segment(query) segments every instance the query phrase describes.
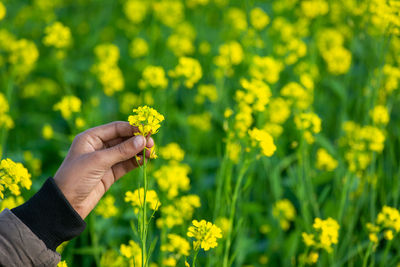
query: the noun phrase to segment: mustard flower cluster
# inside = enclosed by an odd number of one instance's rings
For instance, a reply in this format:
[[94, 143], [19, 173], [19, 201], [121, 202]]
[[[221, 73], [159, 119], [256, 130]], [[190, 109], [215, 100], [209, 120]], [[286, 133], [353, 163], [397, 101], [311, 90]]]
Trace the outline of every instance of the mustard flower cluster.
[[132, 23], [137, 24], [141, 23], [145, 18], [148, 12], [150, 7], [148, 2], [139, 0], [129, 0], [125, 2], [123, 9], [126, 16]]
[[[25, 202], [22, 196], [7, 196], [6, 198], [1, 200], [0, 203], [0, 211], [1, 213], [4, 209], [8, 209], [10, 210], [24, 203]], [[1, 191], [0, 193], [1, 195]]]
[[251, 24], [255, 29], [259, 30], [263, 30], [270, 22], [270, 18], [261, 8], [257, 7], [255, 8], [253, 8], [250, 12], [250, 20]]
[[261, 153], [265, 156], [270, 157], [273, 155], [276, 150], [276, 146], [275, 145], [272, 137], [267, 131], [258, 129], [256, 128], [252, 128], [254, 129], [249, 130], [249, 136], [252, 141], [252, 145], [254, 146], [258, 145], [261, 149]]
[[32, 185], [31, 176], [26, 168], [20, 163], [16, 163], [8, 158], [1, 160], [0, 165], [0, 197], [4, 199], [4, 192], [7, 188], [11, 193], [16, 196], [20, 195], [20, 188], [30, 189], [31, 185]]
[[103, 88], [104, 93], [108, 96], [112, 96], [117, 92], [122, 91], [124, 87], [124, 80], [122, 72], [118, 66], [118, 62], [120, 55], [119, 49], [115, 44], [104, 43], [96, 46], [94, 50], [96, 57], [96, 63], [92, 66], [92, 71], [97, 77]]
[[390, 119], [388, 110], [386, 106], [381, 105], [377, 105], [370, 111], [370, 115], [374, 124], [376, 125], [380, 125], [385, 126], [389, 123], [389, 119]]
[[318, 41], [318, 47], [321, 54], [327, 66], [328, 71], [334, 75], [338, 75], [347, 73], [349, 69], [351, 64], [352, 56], [350, 51], [343, 46], [344, 38], [341, 33], [335, 30], [331, 29], [325, 29], [319, 34]]
[[156, 170], [153, 175], [154, 176], [161, 191], [166, 192], [169, 199], [175, 198], [179, 193], [179, 191], [186, 191], [190, 189], [190, 180], [188, 174], [190, 171], [190, 167], [185, 164], [173, 162], [167, 165], [163, 165], [160, 169]]
[[313, 226], [314, 233], [307, 233], [303, 232], [302, 235], [303, 241], [306, 246], [310, 247], [315, 250], [322, 249], [328, 252], [328, 253], [332, 253], [333, 249], [332, 246], [338, 243], [339, 231], [340, 227], [336, 220], [330, 218], [323, 220], [319, 218], [315, 218]]
[[140, 107], [136, 108], [138, 109], [133, 109], [133, 113], [135, 113], [134, 115], [130, 115], [128, 118], [129, 123], [133, 126], [137, 127], [139, 131], [140, 132], [135, 132], [134, 135], [138, 135], [147, 136], [150, 134], [156, 134], [161, 126], [160, 122], [161, 123], [164, 119], [164, 116], [159, 113], [154, 109], [147, 106], [144, 106]]
[[202, 84], [198, 86], [198, 93], [195, 98], [195, 102], [199, 104], [203, 104], [206, 100], [207, 99], [211, 102], [216, 102], [218, 98], [218, 94], [216, 86], [212, 84]]
[[240, 79], [241, 86], [247, 91], [242, 91], [240, 90], [236, 91], [236, 102], [243, 102], [250, 106], [253, 110], [261, 112], [265, 110], [265, 108], [269, 101], [271, 96], [271, 92], [269, 86], [261, 80], [252, 79], [250, 81], [246, 79]]
[[6, 49], [9, 53], [8, 61], [11, 63], [15, 73], [20, 77], [24, 77], [32, 71], [39, 57], [39, 52], [34, 42], [26, 39], [15, 40], [13, 36], [6, 33], [9, 32], [3, 31], [0, 35], [4, 34], [6, 36], [0, 36], [0, 39], [4, 38]]
[[214, 59], [214, 63], [223, 70], [223, 74], [227, 75], [228, 76], [232, 76], [233, 74], [233, 66], [239, 65], [243, 60], [244, 58], [244, 54], [242, 46], [237, 42], [236, 41], [233, 41], [220, 45], [219, 49], [219, 53]]
[[167, 42], [167, 47], [173, 52], [176, 57], [182, 57], [192, 55], [195, 51], [195, 47], [194, 43], [196, 36], [196, 31], [192, 25], [187, 22], [183, 22], [175, 28], [173, 33], [168, 37]]
[[200, 130], [201, 131], [206, 132], [210, 131], [212, 127], [212, 122], [211, 124], [212, 117], [210, 112], [204, 111], [206, 112], [204, 112], [200, 114], [194, 114], [190, 115], [187, 117], [187, 121], [189, 125]]
[[321, 170], [330, 172], [336, 169], [338, 165], [338, 161], [331, 156], [325, 149], [321, 148], [317, 150], [317, 158], [316, 167]]
[[4, 127], [7, 129], [13, 128], [14, 126], [14, 122], [9, 114], [8, 115], [9, 109], [9, 105], [7, 100], [4, 94], [0, 93], [0, 128], [3, 127]]
[[185, 87], [189, 88], [189, 89], [193, 87], [195, 83], [197, 83], [201, 78], [203, 74], [202, 73], [202, 69], [200, 64], [198, 60], [193, 58], [185, 57], [181, 57], [179, 58], [179, 62], [178, 64], [173, 70], [169, 71], [169, 76], [173, 78], [183, 78]]
[[288, 102], [293, 108], [301, 111], [303, 110], [307, 110], [311, 105], [314, 99], [313, 94], [313, 82], [308, 80], [308, 76], [303, 76], [303, 79], [309, 81], [306, 87], [302, 84], [294, 82], [290, 82], [284, 86], [281, 90], [281, 94]]
[[[128, 244], [121, 244], [120, 248], [120, 252], [124, 257], [128, 259], [129, 265], [130, 266], [142, 266], [142, 257], [141, 259], [142, 250], [138, 244], [132, 240], [130, 240]], [[116, 263], [114, 262], [113, 262], [114, 264]]]
[[52, 108], [56, 111], [60, 111], [63, 118], [67, 120], [70, 119], [73, 113], [77, 113], [81, 111], [81, 101], [78, 97], [71, 95], [69, 96], [64, 96], [61, 100], [60, 102], [56, 103]]
[[6, 15], [7, 11], [6, 8], [2, 2], [0, 2], [0, 21], [3, 20]]
[[162, 147], [160, 147], [159, 152], [159, 154], [163, 159], [177, 162], [181, 162], [184, 158], [185, 152], [177, 143], [170, 143]]
[[302, 131], [303, 136], [307, 143], [311, 144], [314, 143], [314, 134], [320, 133], [321, 129], [321, 119], [315, 113], [309, 112], [307, 113], [301, 113], [295, 116], [294, 120], [295, 122], [296, 127], [301, 131]]
[[189, 254], [191, 247], [189, 242], [184, 238], [176, 234], [168, 234], [167, 239], [168, 237], [168, 243], [161, 246], [161, 251], [163, 251], [168, 252], [169, 256], [164, 260], [163, 264], [167, 266], [177, 266], [177, 263], [182, 256], [189, 256]]
[[386, 138], [384, 132], [380, 129], [376, 127], [370, 125], [362, 126], [352, 121], [348, 121], [343, 124], [343, 129], [345, 134], [340, 140], [340, 144], [347, 149], [345, 153], [345, 158], [349, 167], [349, 170], [354, 173], [361, 177], [363, 172], [368, 167], [372, 160], [372, 153], [374, 152], [381, 153], [384, 147], [384, 143]]
[[370, 20], [373, 27], [372, 31], [380, 33], [387, 33], [396, 35], [400, 35], [400, 20], [399, 16], [400, 12], [400, 6], [397, 1], [376, 0], [372, 0], [370, 3], [368, 12], [370, 15]]
[[392, 240], [396, 234], [400, 232], [400, 211], [395, 208], [387, 206], [383, 206], [382, 210], [378, 214], [376, 219], [375, 224], [371, 223], [367, 223], [366, 226], [368, 230], [369, 234], [369, 238], [372, 243], [379, 244], [379, 239], [378, 235], [383, 232], [383, 237], [387, 240]]
[[103, 197], [97, 206], [96, 205], [95, 213], [103, 217], [104, 218], [110, 218], [118, 214], [118, 209], [115, 205], [115, 199], [112, 195], [108, 195], [104, 197]]
[[147, 42], [142, 38], [138, 38], [140, 37], [133, 39], [129, 47], [130, 56], [133, 58], [139, 58], [143, 57], [147, 55], [149, 51], [149, 46]]
[[394, 91], [398, 89], [400, 84], [400, 67], [393, 66], [388, 64], [385, 64], [383, 68], [383, 77], [384, 75], [383, 83], [383, 87], [388, 94], [390, 94]]
[[291, 113], [289, 102], [284, 99], [280, 97], [275, 97], [277, 98], [271, 98], [269, 103], [266, 109], [268, 120], [265, 126], [264, 125], [264, 130], [271, 134], [274, 138], [278, 138], [282, 133], [283, 132], [283, 128], [282, 124], [286, 122], [289, 117]]
[[[136, 214], [139, 212], [139, 208], [143, 206], [144, 198], [144, 187], [137, 189], [134, 192], [128, 191], [125, 194], [125, 202], [127, 202], [131, 204], [134, 209], [134, 213]], [[157, 210], [161, 206], [161, 202], [159, 200], [157, 193], [153, 190], [147, 190], [146, 195], [146, 202], [152, 210]]]
[[271, 57], [266, 57], [254, 56], [251, 64], [249, 70], [249, 74], [253, 77], [259, 80], [262, 80], [270, 84], [275, 84], [279, 79], [280, 73], [283, 69], [283, 64], [279, 61]]
[[222, 238], [222, 232], [220, 228], [210, 222], [203, 220], [200, 221], [194, 220], [192, 222], [193, 225], [188, 228], [187, 236], [194, 238], [193, 245], [194, 250], [198, 250], [201, 248], [207, 251], [211, 248], [218, 247], [217, 239]]
[[44, 45], [48, 46], [52, 46], [56, 48], [61, 49], [66, 48], [71, 45], [72, 39], [71, 31], [68, 27], [63, 25], [62, 23], [57, 21], [50, 25], [45, 28], [45, 36], [43, 40]]
[[187, 221], [191, 219], [194, 213], [195, 209], [201, 207], [200, 197], [196, 195], [187, 195], [174, 199], [171, 204], [166, 205], [161, 206], [161, 218], [158, 219], [156, 223], [159, 228], [165, 227], [170, 229], [176, 226], [183, 225]]
[[273, 216], [278, 220], [280, 225], [283, 230], [288, 230], [290, 226], [290, 222], [294, 221], [294, 220], [296, 216], [296, 211], [292, 203], [287, 199], [283, 199], [278, 201], [274, 204], [272, 211]]
[[301, 10], [305, 16], [311, 19], [318, 17], [318, 16], [322, 16], [327, 14], [329, 10], [329, 7], [328, 3], [324, 0], [304, 0], [306, 1], [301, 1]]
[[139, 81], [138, 86], [139, 84], [139, 88], [143, 90], [149, 87], [152, 88], [162, 89], [166, 89], [168, 85], [168, 80], [166, 77], [164, 69], [162, 67], [149, 65], [147, 66], [146, 66], [142, 73], [142, 77]]
[[178, 0], [160, 0], [162, 1], [158, 1], [153, 4], [153, 8], [155, 17], [162, 23], [167, 26], [173, 28], [177, 26], [181, 22], [184, 20], [185, 11], [184, 10], [184, 6], [182, 2]]

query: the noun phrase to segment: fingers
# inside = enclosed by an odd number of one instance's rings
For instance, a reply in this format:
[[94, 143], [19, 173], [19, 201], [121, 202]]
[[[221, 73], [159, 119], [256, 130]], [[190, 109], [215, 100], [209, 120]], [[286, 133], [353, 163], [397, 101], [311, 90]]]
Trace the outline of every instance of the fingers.
[[109, 168], [118, 163], [132, 158], [143, 150], [146, 144], [146, 139], [142, 136], [138, 135], [128, 139], [116, 145], [109, 148], [94, 152], [92, 159], [94, 162], [94, 164], [102, 164], [105, 168]]

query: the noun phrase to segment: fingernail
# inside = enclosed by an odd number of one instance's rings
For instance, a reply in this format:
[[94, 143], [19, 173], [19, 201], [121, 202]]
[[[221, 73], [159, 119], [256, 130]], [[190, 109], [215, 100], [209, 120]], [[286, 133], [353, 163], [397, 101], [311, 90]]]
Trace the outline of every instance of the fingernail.
[[135, 137], [133, 142], [134, 142], [135, 147], [143, 147], [145, 143], [145, 141], [144, 137], [139, 135], [140, 136]]

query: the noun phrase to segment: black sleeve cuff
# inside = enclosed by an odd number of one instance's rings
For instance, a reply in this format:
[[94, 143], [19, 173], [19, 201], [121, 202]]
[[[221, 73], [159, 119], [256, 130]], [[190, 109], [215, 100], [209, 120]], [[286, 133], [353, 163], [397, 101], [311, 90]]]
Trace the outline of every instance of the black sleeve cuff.
[[63, 242], [71, 239], [82, 233], [86, 226], [85, 222], [80, 216], [72, 207], [56, 184], [53, 178], [49, 177], [38, 192], [30, 199], [22, 205], [11, 210], [23, 223], [29, 227], [31, 231], [43, 241], [49, 249], [54, 250]]

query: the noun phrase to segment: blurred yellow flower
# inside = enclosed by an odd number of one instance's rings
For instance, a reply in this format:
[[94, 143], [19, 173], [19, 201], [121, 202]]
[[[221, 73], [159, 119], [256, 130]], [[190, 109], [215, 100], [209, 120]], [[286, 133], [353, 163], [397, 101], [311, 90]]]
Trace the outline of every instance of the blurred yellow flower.
[[12, 194], [16, 196], [20, 195], [20, 188], [30, 189], [32, 184], [31, 177], [26, 168], [20, 163], [16, 163], [9, 158], [1, 160], [0, 165], [0, 197], [4, 199], [4, 190], [9, 189]]
[[134, 39], [133, 39], [129, 47], [130, 56], [133, 58], [139, 58], [147, 55], [149, 51], [149, 47], [147, 41], [141, 38], [136, 38]]
[[54, 134], [54, 132], [52, 126], [49, 124], [45, 124], [42, 129], [42, 134], [43, 138], [47, 139], [48, 140], [52, 138]]
[[189, 256], [190, 246], [189, 242], [184, 238], [176, 234], [168, 234], [167, 239], [168, 237], [168, 243], [161, 246], [161, 251], [167, 251], [171, 253], [174, 253], [177, 257], [175, 258], [179, 259], [182, 256]]
[[185, 153], [183, 149], [176, 143], [170, 143], [162, 147], [160, 147], [159, 152], [160, 155], [163, 159], [168, 160], [175, 161], [179, 162], [183, 160], [184, 158]]
[[[144, 197], [144, 188], [140, 188], [133, 191], [135, 192], [127, 191], [125, 194], [125, 202], [127, 202], [131, 204], [134, 208], [134, 211], [136, 215], [139, 211], [139, 207], [143, 207]], [[158, 198], [157, 193], [153, 190], [147, 190], [146, 195], [146, 203], [149, 204], [151, 210], [157, 210], [161, 205], [161, 203]]]
[[283, 199], [278, 201], [274, 204], [272, 211], [273, 216], [278, 220], [279, 220], [280, 225], [283, 230], [288, 230], [290, 226], [290, 222], [295, 220], [296, 215], [296, 211], [292, 203], [287, 199]]
[[266, 57], [254, 56], [251, 64], [249, 70], [249, 74], [253, 77], [260, 80], [263, 80], [271, 84], [275, 84], [279, 79], [280, 73], [283, 69], [283, 64], [279, 61], [271, 57]]
[[264, 130], [256, 129], [258, 128], [254, 128], [251, 130], [249, 130], [249, 135], [252, 141], [252, 145], [254, 146], [257, 144], [260, 146], [262, 154], [265, 156], [270, 157], [273, 155], [276, 150], [276, 147], [270, 134]]
[[126, 16], [132, 23], [138, 24], [142, 22], [145, 18], [149, 8], [149, 6], [148, 2], [139, 0], [129, 0], [125, 2], [123, 9]]
[[0, 2], [0, 21], [3, 20], [6, 15], [7, 11], [5, 6], [4, 6], [3, 2]]
[[165, 75], [165, 71], [162, 67], [149, 65], [150, 66], [146, 66], [142, 73], [142, 79], [140, 79], [138, 84], [140, 89], [145, 89], [148, 87], [164, 89], [166, 89], [168, 85], [168, 81]]
[[336, 169], [338, 165], [338, 161], [333, 158], [325, 149], [321, 148], [317, 150], [317, 158], [316, 167], [321, 170], [328, 171], [330, 172]]
[[270, 22], [270, 18], [269, 17], [261, 8], [257, 7], [255, 8], [253, 8], [250, 12], [250, 18], [251, 24], [255, 29], [260, 30], [264, 29], [269, 23]]
[[142, 255], [142, 250], [138, 244], [132, 240], [130, 240], [128, 244], [121, 244], [120, 249], [120, 254], [129, 259], [130, 266], [141, 266], [142, 264], [142, 260], [141, 253]]
[[389, 120], [389, 113], [387, 107], [382, 105], [377, 105], [370, 111], [370, 115], [374, 124], [379, 125], [384, 125], [388, 124]]
[[43, 43], [47, 46], [53, 46], [56, 48], [61, 49], [70, 46], [72, 39], [71, 32], [69, 28], [65, 26], [60, 22], [57, 21], [50, 25], [45, 28], [45, 36], [43, 39]]
[[60, 111], [63, 118], [67, 120], [71, 118], [72, 113], [77, 113], [81, 111], [81, 101], [78, 97], [71, 95], [69, 96], [64, 96], [61, 100], [60, 102], [56, 103], [52, 108], [56, 111]]
[[117, 215], [118, 211], [118, 209], [115, 205], [115, 199], [112, 195], [108, 194], [108, 195], [102, 198], [99, 203], [96, 207], [95, 209], [95, 213], [103, 217], [104, 218], [109, 218], [114, 216]]
[[188, 165], [175, 162], [171, 162], [170, 164], [161, 166], [160, 169], [156, 170], [153, 174], [161, 191], [167, 192], [167, 198], [171, 199], [175, 198], [179, 193], [179, 191], [186, 191], [190, 189], [190, 180], [187, 174], [190, 172], [190, 168]]
[[183, 78], [185, 86], [190, 89], [201, 79], [203, 74], [201, 66], [198, 60], [193, 58], [185, 57], [181, 57], [180, 56], [178, 65], [172, 70], [169, 71], [169, 76], [173, 78]]

